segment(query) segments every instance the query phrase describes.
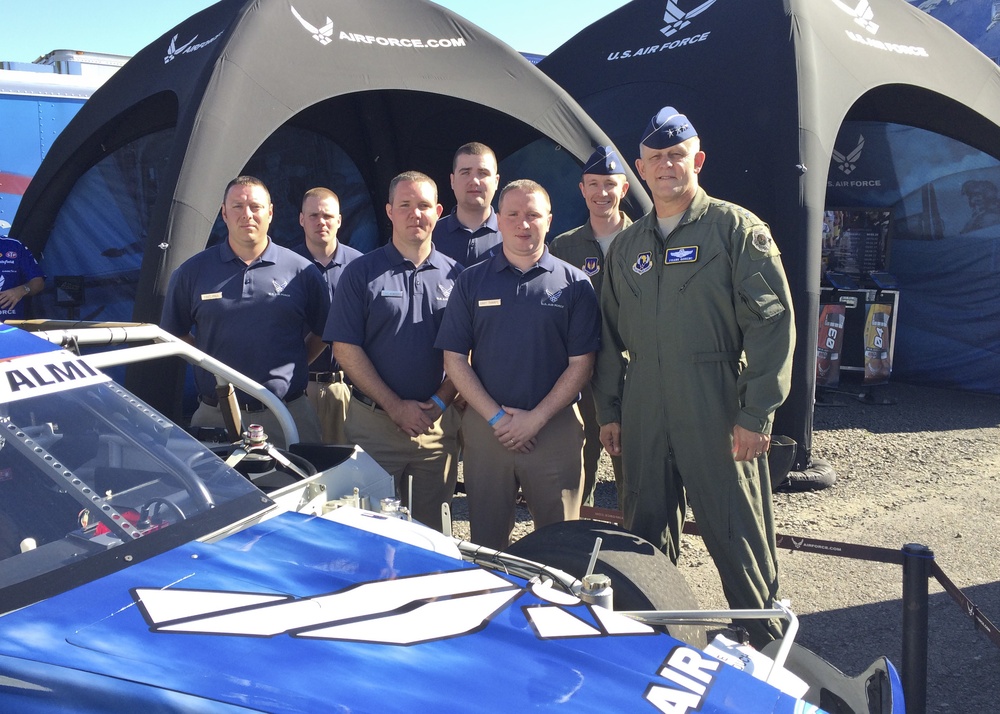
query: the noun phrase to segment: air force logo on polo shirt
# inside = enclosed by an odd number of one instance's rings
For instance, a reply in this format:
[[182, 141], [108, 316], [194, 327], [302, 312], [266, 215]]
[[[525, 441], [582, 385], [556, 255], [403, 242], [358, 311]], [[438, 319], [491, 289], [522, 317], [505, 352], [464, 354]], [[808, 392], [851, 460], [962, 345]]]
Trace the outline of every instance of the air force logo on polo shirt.
[[643, 275], [650, 270], [652, 265], [651, 258], [651, 251], [647, 251], [639, 254], [632, 268], [635, 273], [639, 275]]
[[544, 306], [549, 306], [561, 308], [566, 306], [557, 303], [563, 294], [563, 290], [553, 292], [547, 289], [545, 291], [546, 297], [542, 299], [541, 304]]
[[597, 257], [587, 257], [580, 269], [589, 277], [592, 277], [601, 271], [599, 260]]
[[664, 262], [667, 265], [696, 262], [698, 255], [698, 246], [689, 246], [670, 249], [666, 251]]

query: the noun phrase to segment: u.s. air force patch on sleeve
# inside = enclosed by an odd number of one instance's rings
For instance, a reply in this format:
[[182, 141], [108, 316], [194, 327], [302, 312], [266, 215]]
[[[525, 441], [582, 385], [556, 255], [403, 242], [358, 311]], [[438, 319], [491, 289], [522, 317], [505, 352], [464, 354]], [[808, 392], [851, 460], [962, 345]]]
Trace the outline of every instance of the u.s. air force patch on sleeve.
[[636, 274], [641, 275], [649, 271], [652, 267], [651, 252], [648, 251], [638, 254], [636, 261], [632, 267], [632, 269]]
[[757, 226], [752, 229], [752, 234], [751, 243], [756, 250], [763, 254], [763, 257], [770, 257], [778, 254], [777, 249], [767, 226]]

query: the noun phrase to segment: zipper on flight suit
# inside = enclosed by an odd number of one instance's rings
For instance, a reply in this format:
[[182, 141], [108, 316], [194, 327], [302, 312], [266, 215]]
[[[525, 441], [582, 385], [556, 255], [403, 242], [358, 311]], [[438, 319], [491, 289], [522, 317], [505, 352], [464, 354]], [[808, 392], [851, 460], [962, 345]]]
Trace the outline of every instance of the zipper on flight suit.
[[688, 278], [681, 286], [678, 291], [679, 293], [683, 293], [686, 288], [690, 283], [693, 280], [721, 254], [717, 253], [703, 263], [699, 269]]

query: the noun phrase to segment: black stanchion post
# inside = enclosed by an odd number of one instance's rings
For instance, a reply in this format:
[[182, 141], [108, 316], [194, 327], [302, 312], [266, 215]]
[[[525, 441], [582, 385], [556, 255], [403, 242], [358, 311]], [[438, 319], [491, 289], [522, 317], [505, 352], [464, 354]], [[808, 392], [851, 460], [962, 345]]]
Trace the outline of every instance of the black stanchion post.
[[903, 587], [902, 680], [907, 714], [925, 714], [926, 707], [928, 636], [928, 586], [931, 566], [934, 556], [933, 551], [926, 546], [918, 544], [908, 544], [903, 547]]

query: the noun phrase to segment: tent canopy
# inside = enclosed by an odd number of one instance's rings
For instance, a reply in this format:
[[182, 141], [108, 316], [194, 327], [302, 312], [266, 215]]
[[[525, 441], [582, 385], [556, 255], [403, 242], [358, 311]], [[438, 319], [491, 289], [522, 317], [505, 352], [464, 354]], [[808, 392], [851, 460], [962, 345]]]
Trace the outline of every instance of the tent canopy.
[[[365, 251], [385, 241], [389, 232], [383, 207], [390, 179], [403, 170], [420, 169], [438, 181], [441, 202], [449, 209], [452, 199], [448, 181], [453, 153], [460, 144], [477, 139], [493, 147], [501, 161], [501, 179], [537, 178], [553, 193], [554, 230], [582, 224], [587, 212], [576, 187], [582, 163], [596, 145], [610, 140], [564, 91], [513, 50], [469, 22], [430, 2], [385, 0], [222, 0], [172, 29], [138, 53], [92, 97], [58, 139], [27, 190], [11, 231], [42, 257], [48, 275], [85, 274], [86, 294], [80, 318], [158, 321], [168, 277], [183, 261], [223, 234], [216, 224], [225, 184], [240, 172], [257, 175], [269, 186], [275, 205], [274, 238], [285, 245], [300, 242], [299, 202], [305, 189], [326, 184], [340, 194], [345, 223], [340, 238]], [[628, 209], [637, 216], [650, 204], [638, 191]], [[55, 315], [54, 292], [42, 296], [45, 314]]]
[[[629, 161], [637, 157], [640, 132], [657, 109], [670, 104], [687, 115], [698, 130], [708, 158], [700, 181], [710, 194], [744, 205], [769, 223], [781, 251], [795, 303], [798, 334], [791, 396], [777, 414], [775, 429], [801, 443], [795, 468], [804, 469], [810, 461], [815, 384], [823, 219], [831, 159], [841, 126], [846, 120], [892, 122], [943, 134], [1000, 157], [1000, 69], [951, 30], [901, 0], [740, 0], [670, 0], [634, 0], [576, 35], [538, 65], [569, 92], [611, 137]], [[906, 310], [904, 291], [900, 311]]]

